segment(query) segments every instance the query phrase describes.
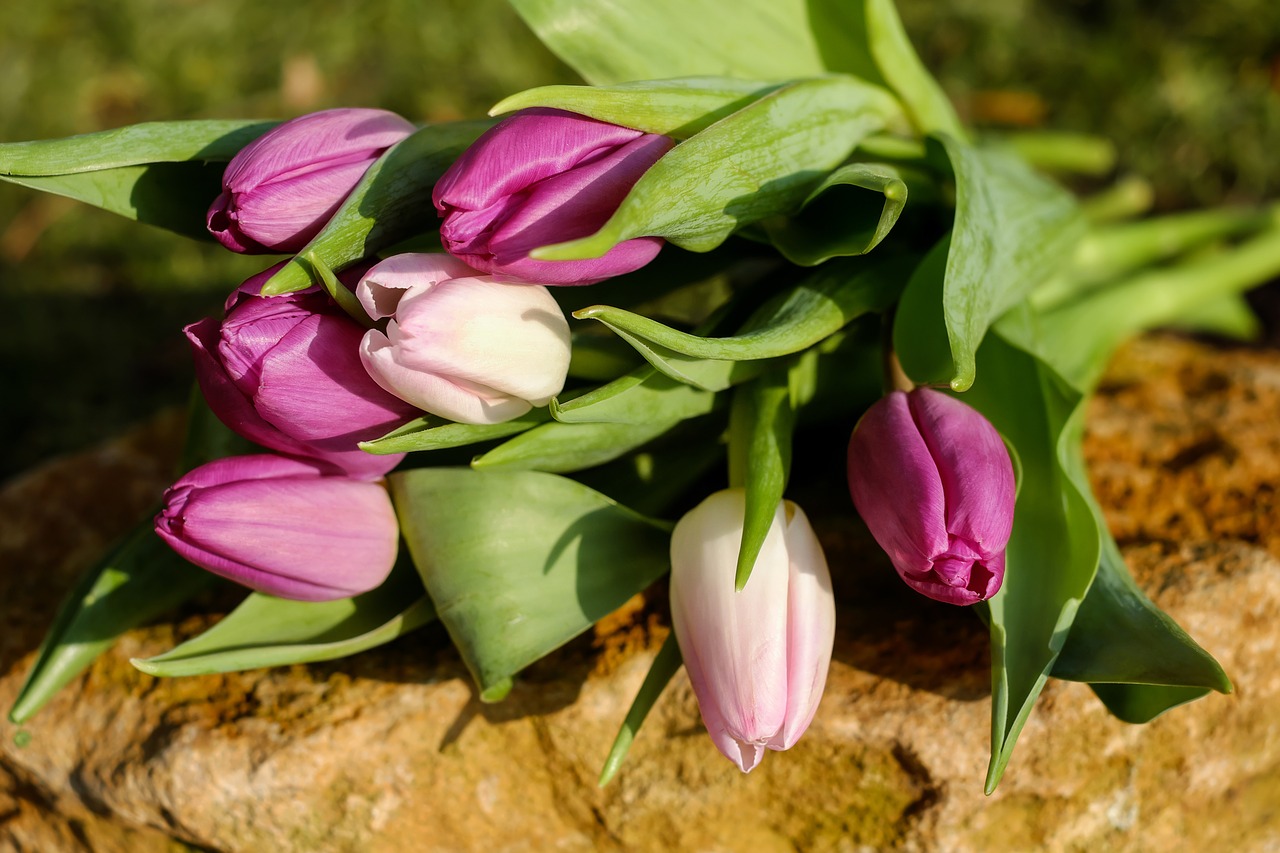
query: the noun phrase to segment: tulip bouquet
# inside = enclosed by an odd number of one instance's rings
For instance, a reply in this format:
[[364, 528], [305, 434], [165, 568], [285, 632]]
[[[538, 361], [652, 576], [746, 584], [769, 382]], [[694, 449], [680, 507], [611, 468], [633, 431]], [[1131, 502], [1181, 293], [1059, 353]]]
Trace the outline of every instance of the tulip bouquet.
[[608, 779], [664, 686], [684, 663], [713, 744], [744, 772], [798, 741], [817, 711], [833, 646], [836, 613], [830, 568], [797, 498], [812, 484], [790, 481], [793, 444], [822, 429], [852, 437], [824, 468], [849, 486], [847, 526], [864, 525], [923, 607], [968, 606], [991, 627], [992, 691], [991, 791], [1047, 677], [1086, 681], [1115, 716], [1137, 723], [1230, 684], [1218, 664], [1134, 585], [1091, 493], [1081, 453], [1082, 407], [1117, 342], [1140, 329], [1173, 321], [1234, 334], [1251, 328], [1241, 292], [1280, 273], [1280, 225], [1273, 211], [1213, 211], [1131, 221], [1145, 211], [1124, 184], [1079, 197], [1063, 187], [1110, 168], [1105, 141], [1061, 136], [974, 137], [913, 51], [889, 0], [653, 0], [647, 3], [510, 0], [528, 24], [588, 85], [530, 88], [498, 103], [491, 119], [419, 125], [378, 109], [335, 109], [281, 122], [207, 120], [140, 125], [68, 139], [0, 145], [0, 177], [241, 251], [286, 257], [233, 290], [222, 314], [186, 327], [198, 381], [184, 470], [150, 517], [71, 591], [10, 717], [23, 721], [126, 629], [198, 593], [216, 574], [253, 591], [208, 631], [136, 666], [161, 677], [341, 658], [440, 620], [488, 702], [501, 701], [520, 671], [669, 575], [671, 631], [604, 765]]

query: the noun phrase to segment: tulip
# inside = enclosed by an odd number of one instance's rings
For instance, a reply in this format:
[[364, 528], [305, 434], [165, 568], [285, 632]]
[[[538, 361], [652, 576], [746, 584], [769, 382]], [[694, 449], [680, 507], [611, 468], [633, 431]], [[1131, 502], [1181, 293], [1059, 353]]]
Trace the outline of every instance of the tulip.
[[675, 144], [671, 138], [621, 127], [560, 110], [539, 108], [520, 111], [489, 130], [467, 149], [437, 183], [432, 198], [443, 219], [440, 232], [444, 249], [478, 270], [546, 284], [588, 284], [642, 267], [654, 258], [664, 242], [658, 237], [642, 237], [620, 243], [600, 258], [574, 261], [540, 261], [529, 258], [532, 249], [593, 234], [608, 220], [640, 177]]
[[378, 437], [420, 414], [415, 409], [382, 389], [366, 372], [360, 361], [359, 349], [364, 327], [349, 318], [321, 291], [315, 288], [274, 298], [255, 295], [274, 268], [249, 279], [229, 300], [227, 318], [221, 322], [208, 318], [185, 328], [195, 359], [197, 379], [209, 405], [226, 425], [247, 439], [282, 453], [325, 460], [358, 478], [378, 478], [394, 467], [404, 455], [372, 455], [357, 449], [357, 442]]
[[741, 591], [735, 591], [736, 566], [744, 522], [745, 492], [732, 488], [711, 495], [679, 521], [672, 536], [670, 596], [673, 626], [706, 728], [719, 751], [747, 773], [761, 761], [765, 749], [784, 750], [793, 746], [811, 723], [823, 691], [834, 640], [835, 611], [829, 571], [821, 548], [803, 511], [788, 500], [779, 505], [748, 582]]
[[156, 532], [183, 558], [218, 575], [267, 594], [304, 601], [320, 601], [349, 597], [374, 589], [386, 579], [395, 561], [398, 545], [398, 527], [391, 501], [382, 485], [331, 475], [323, 463], [269, 455], [220, 458], [190, 471], [165, 492], [163, 509], [155, 518]]
[[966, 606], [992, 597], [1003, 581], [1006, 545], [1012, 531], [1016, 483], [1010, 458], [999, 433], [981, 414], [957, 399], [926, 387], [909, 392], [894, 391], [869, 408], [854, 430], [848, 449], [848, 476], [853, 502], [875, 539], [888, 554], [898, 574], [913, 589], [935, 600]]
[[359, 349], [366, 370], [381, 387], [424, 411], [465, 424], [493, 424], [519, 417], [535, 406], [543, 406], [564, 387], [570, 356], [570, 335], [566, 318], [546, 288], [477, 274], [455, 259], [441, 254], [409, 254], [390, 257], [367, 272], [355, 291], [366, 311], [375, 319], [390, 318], [385, 331], [367, 331]]
[[401, 117], [383, 110], [343, 108], [316, 112], [283, 123], [244, 147], [229, 163], [223, 175], [222, 192], [207, 211], [207, 229], [224, 247], [241, 253], [297, 252], [317, 234], [380, 154], [415, 131], [414, 125]]

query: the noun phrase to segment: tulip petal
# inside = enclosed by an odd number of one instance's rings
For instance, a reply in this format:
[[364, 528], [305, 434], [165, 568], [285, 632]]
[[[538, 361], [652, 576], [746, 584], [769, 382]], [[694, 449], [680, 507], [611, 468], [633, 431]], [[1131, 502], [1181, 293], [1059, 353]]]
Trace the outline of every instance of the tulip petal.
[[416, 287], [428, 288], [450, 279], [475, 276], [478, 272], [450, 254], [438, 253], [407, 253], [391, 256], [369, 269], [360, 280], [355, 291], [358, 299], [367, 314], [374, 320], [392, 317], [396, 312], [399, 302], [409, 289]]

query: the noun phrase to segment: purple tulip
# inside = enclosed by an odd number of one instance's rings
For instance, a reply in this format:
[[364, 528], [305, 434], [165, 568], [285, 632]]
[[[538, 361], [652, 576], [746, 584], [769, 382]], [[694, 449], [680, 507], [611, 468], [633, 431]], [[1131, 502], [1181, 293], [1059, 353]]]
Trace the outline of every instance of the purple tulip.
[[223, 190], [207, 213], [207, 229], [225, 248], [244, 253], [295, 252], [304, 247], [322, 228], [376, 159], [388, 148], [414, 132], [415, 126], [400, 116], [383, 110], [343, 108], [316, 112], [283, 123], [244, 147], [229, 163], [223, 177]]
[[163, 507], [155, 520], [156, 532], [183, 558], [218, 575], [270, 595], [305, 601], [320, 601], [349, 597], [374, 589], [386, 579], [395, 561], [398, 545], [398, 525], [390, 499], [382, 485], [331, 475], [324, 464], [272, 455], [221, 458], [190, 471], [165, 492]]
[[249, 440], [286, 454], [322, 459], [354, 476], [367, 479], [381, 477], [403, 458], [402, 454], [377, 456], [357, 450], [357, 442], [377, 438], [421, 413], [381, 388], [362, 367], [359, 350], [364, 328], [341, 311], [326, 294], [315, 288], [278, 297], [255, 296], [275, 267], [250, 279], [229, 299], [227, 317], [221, 322], [208, 318], [184, 328], [193, 349], [197, 378], [208, 404], [226, 425]]
[[1006, 546], [1011, 533], [1015, 498], [1015, 480], [1011, 460], [999, 433], [981, 414], [957, 399], [926, 387], [909, 392], [894, 391], [868, 409], [853, 432], [848, 451], [848, 478], [854, 504], [877, 542], [888, 554], [897, 572], [909, 586], [932, 599], [967, 606], [992, 597], [1003, 581]]
[[375, 319], [390, 317], [385, 332], [369, 330], [361, 343], [360, 354], [368, 374], [387, 391], [427, 412], [466, 424], [490, 424], [510, 420], [546, 403], [563, 389], [570, 360], [570, 332], [563, 313], [546, 288], [478, 274], [459, 261], [443, 254], [404, 254], [387, 259], [367, 272], [355, 290], [364, 308]]
[[640, 177], [676, 143], [668, 137], [625, 128], [559, 110], [538, 108], [518, 112], [486, 132], [457, 160], [436, 185], [432, 198], [443, 219], [440, 232], [444, 249], [478, 270], [546, 284], [589, 284], [642, 267], [654, 258], [664, 242], [659, 237], [642, 237], [623, 242], [598, 259], [571, 261], [540, 261], [529, 258], [531, 249], [587, 236], [598, 230], [611, 216]]
[[670, 596], [673, 626], [706, 728], [719, 751], [747, 773], [761, 761], [765, 749], [784, 750], [794, 745], [810, 724], [821, 698], [834, 643], [835, 610], [830, 575], [821, 547], [801, 509], [787, 500], [778, 509], [748, 582], [741, 591], [735, 591], [735, 575], [745, 511], [745, 492], [732, 488], [713, 494], [681, 519], [672, 536]]

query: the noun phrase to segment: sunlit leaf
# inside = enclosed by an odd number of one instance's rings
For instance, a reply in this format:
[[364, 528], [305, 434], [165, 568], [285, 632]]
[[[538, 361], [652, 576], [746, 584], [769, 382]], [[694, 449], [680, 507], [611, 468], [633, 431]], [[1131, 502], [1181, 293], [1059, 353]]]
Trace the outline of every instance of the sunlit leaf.
[[668, 571], [669, 531], [572, 480], [539, 472], [486, 472], [449, 468], [426, 468], [391, 474], [389, 481], [409, 548], [431, 598], [486, 701], [499, 700], [510, 687], [513, 675], [585, 630]]
[[730, 485], [745, 488], [745, 513], [735, 577], [736, 589], [740, 591], [745, 587], [774, 519], [778, 505], [784, 494], [790, 473], [791, 443], [794, 420], [787, 371], [775, 368], [735, 392], [730, 415]]

